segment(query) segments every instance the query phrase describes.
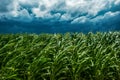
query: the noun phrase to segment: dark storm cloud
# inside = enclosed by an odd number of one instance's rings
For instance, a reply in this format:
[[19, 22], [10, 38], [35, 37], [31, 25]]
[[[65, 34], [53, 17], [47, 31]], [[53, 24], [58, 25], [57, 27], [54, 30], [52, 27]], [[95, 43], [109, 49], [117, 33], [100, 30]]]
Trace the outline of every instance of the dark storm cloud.
[[12, 5], [11, 5], [13, 0], [0, 0], [0, 13], [4, 12], [8, 12], [8, 11], [12, 10]]
[[120, 30], [120, 0], [30, 0], [32, 1], [24, 0], [0, 0], [3, 3], [0, 3], [0, 32], [38, 32], [36, 33], [45, 32], [53, 32], [51, 33], [58, 32], [70, 32], [68, 31], [75, 32], [81, 32], [79, 31], [85, 32], [94, 31], [92, 32], [99, 31]]

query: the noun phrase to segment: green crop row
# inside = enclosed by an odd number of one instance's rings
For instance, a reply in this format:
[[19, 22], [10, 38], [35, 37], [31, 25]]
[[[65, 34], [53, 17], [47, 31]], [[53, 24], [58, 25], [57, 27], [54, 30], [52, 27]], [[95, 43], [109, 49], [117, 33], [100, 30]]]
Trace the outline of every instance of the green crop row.
[[41, 35], [33, 34], [0, 34], [0, 80], [120, 80], [120, 32], [109, 32], [103, 33], [97, 32], [96, 34], [90, 33], [86, 34], [80, 33], [76, 33], [56, 34], [39, 34]]

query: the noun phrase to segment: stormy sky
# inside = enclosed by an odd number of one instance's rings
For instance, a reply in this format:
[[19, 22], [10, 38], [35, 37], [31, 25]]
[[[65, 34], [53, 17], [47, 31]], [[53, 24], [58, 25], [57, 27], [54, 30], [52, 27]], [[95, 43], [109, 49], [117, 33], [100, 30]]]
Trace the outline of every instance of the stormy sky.
[[120, 31], [120, 0], [0, 0], [0, 33], [25, 33], [23, 32], [32, 33], [56, 33], [75, 32], [92, 32], [103, 31], [101, 32], [110, 31]]

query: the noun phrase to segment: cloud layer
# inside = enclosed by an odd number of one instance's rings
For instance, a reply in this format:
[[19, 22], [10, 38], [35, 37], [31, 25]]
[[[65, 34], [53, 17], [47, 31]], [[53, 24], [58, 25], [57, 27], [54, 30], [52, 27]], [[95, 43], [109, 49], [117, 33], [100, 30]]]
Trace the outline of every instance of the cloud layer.
[[70, 31], [72, 32], [81, 31], [85, 32], [94, 31], [103, 31], [116, 30], [120, 30], [120, 0], [28, 0], [1, 0], [0, 7], [0, 32], [18, 32], [39, 32], [66, 32]]

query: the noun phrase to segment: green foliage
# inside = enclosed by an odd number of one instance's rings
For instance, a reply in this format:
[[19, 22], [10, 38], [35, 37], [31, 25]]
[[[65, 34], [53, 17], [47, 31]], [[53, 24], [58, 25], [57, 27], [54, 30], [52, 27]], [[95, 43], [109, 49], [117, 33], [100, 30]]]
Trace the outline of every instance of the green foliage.
[[90, 33], [86, 34], [80, 33], [76, 33], [56, 34], [39, 34], [41, 35], [33, 34], [0, 34], [0, 80], [120, 80], [120, 32], [113, 32], [103, 33], [97, 32], [96, 34]]

